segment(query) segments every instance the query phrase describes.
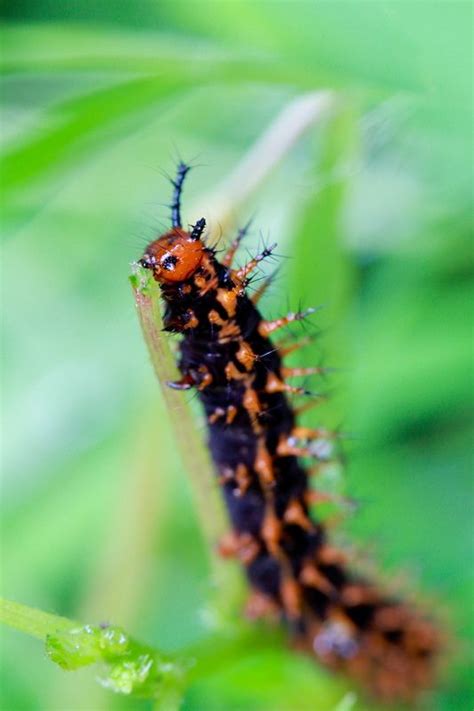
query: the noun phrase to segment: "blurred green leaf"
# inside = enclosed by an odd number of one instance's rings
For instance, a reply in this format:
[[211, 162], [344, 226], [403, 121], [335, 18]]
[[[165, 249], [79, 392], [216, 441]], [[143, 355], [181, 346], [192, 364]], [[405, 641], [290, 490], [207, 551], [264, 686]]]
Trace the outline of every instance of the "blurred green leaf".
[[[294, 362], [319, 363], [343, 369], [315, 387], [331, 392], [333, 400], [306, 416], [313, 422], [339, 426], [357, 436], [345, 445], [348, 468], [345, 487], [361, 504], [344, 529], [362, 546], [377, 540], [377, 557], [389, 572], [405, 571], [411, 588], [432, 594], [434, 612], [448, 607], [456, 649], [443, 687], [425, 702], [430, 711], [457, 711], [473, 704], [468, 648], [472, 639], [472, 533], [471, 384], [469, 306], [472, 302], [472, 72], [470, 68], [472, 9], [467, 2], [378, 3], [159, 2], [59, 3], [54, 0], [21, 0], [3, 9], [2, 78], [4, 293], [5, 510], [2, 559], [7, 593], [81, 619], [102, 619], [101, 576], [128, 570], [135, 561], [144, 574], [127, 586], [128, 615], [149, 645], [160, 639], [169, 650], [196, 643], [207, 634], [212, 586], [187, 480], [170, 439], [166, 414], [139, 333], [127, 286], [128, 265], [168, 218], [169, 188], [155, 168], [172, 172], [177, 152], [199, 164], [186, 191], [185, 210], [194, 203], [205, 213], [212, 208], [202, 197], [226, 176], [285, 104], [300, 91], [338, 88], [343, 108], [337, 117], [298, 143], [246, 207], [242, 222], [257, 208], [255, 246], [260, 228], [290, 256], [262, 307], [271, 317], [299, 303], [325, 305], [308, 327], [318, 332], [317, 344]], [[254, 709], [344, 708], [348, 688], [281, 646], [280, 636], [273, 652], [256, 652], [251, 641], [235, 649], [241, 661], [194, 683], [186, 695], [185, 710]], [[28, 639], [7, 633], [9, 656], [1, 661], [7, 709], [113, 708], [145, 708], [140, 702], [100, 695], [80, 671], [62, 682]], [[135, 482], [159, 505], [155, 528]], [[121, 588], [115, 584], [108, 604], [120, 608]], [[141, 476], [139, 463], [152, 474]]]

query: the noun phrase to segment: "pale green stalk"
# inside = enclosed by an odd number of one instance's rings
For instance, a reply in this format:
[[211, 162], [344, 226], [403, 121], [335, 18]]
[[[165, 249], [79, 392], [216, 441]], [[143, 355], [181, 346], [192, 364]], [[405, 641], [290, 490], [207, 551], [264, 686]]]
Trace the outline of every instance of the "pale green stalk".
[[44, 640], [48, 634], [53, 634], [59, 632], [67, 632], [80, 626], [79, 624], [67, 618], [55, 615], [12, 601], [0, 598], [0, 622], [36, 638]]

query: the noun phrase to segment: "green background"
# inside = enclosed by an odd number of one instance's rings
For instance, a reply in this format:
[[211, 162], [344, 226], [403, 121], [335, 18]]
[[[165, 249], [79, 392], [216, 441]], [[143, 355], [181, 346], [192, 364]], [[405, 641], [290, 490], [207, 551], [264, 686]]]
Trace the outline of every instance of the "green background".
[[[315, 349], [303, 352], [296, 362], [308, 365], [320, 360], [345, 370], [327, 383], [334, 400], [306, 418], [309, 423], [339, 426], [357, 436], [346, 447], [345, 491], [360, 505], [339, 531], [379, 563], [387, 578], [404, 577], [403, 588], [417, 592], [434, 614], [449, 619], [451, 655], [441, 690], [426, 702], [427, 709], [459, 711], [472, 708], [469, 662], [472, 641], [473, 487], [469, 411], [472, 392], [470, 310], [472, 290], [472, 121], [471, 2], [74, 2], [19, 0], [3, 5], [2, 75], [3, 303], [3, 594], [12, 599], [85, 621], [112, 620], [146, 642], [171, 651], [201, 638], [206, 630], [205, 606], [211, 586], [186, 472], [182, 470], [136, 318], [127, 274], [148, 240], [168, 224], [169, 186], [161, 171], [173, 172], [178, 153], [197, 164], [186, 187], [185, 203], [207, 210], [207, 199], [285, 106], [302, 93], [328, 87], [338, 92], [339, 108], [297, 142], [238, 213], [241, 224], [256, 211], [255, 228], [247, 246], [253, 252], [268, 235], [283, 255], [278, 281], [262, 303], [264, 314], [274, 316], [303, 304], [326, 306], [311, 321], [322, 332]], [[241, 661], [187, 690], [185, 711], [335, 710], [347, 687], [283, 647], [264, 654], [243, 648]], [[2, 634], [3, 709], [148, 709], [151, 703], [112, 696], [94, 684], [92, 671], [63, 674], [47, 660], [39, 643], [10, 631]], [[361, 698], [354, 709], [369, 708]]]

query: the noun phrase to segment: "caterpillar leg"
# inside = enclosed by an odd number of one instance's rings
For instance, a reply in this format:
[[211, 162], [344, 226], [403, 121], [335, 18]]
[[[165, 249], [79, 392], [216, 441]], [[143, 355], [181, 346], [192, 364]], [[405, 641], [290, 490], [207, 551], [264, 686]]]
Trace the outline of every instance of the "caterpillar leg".
[[208, 422], [211, 424], [215, 424], [219, 419], [224, 418], [227, 425], [231, 424], [235, 417], [237, 413], [237, 409], [234, 405], [230, 405], [225, 408], [220, 407], [216, 407], [213, 412], [213, 413], [208, 416]]
[[176, 381], [167, 381], [166, 385], [172, 389], [179, 390], [187, 390], [192, 388], [195, 384], [194, 379], [188, 374], [182, 376], [182, 378]]
[[218, 545], [218, 551], [221, 556], [225, 558], [236, 558], [241, 561], [244, 565], [249, 565], [257, 556], [260, 551], [260, 544], [252, 537], [250, 533], [245, 533], [239, 534], [236, 532], [230, 532], [221, 539]]

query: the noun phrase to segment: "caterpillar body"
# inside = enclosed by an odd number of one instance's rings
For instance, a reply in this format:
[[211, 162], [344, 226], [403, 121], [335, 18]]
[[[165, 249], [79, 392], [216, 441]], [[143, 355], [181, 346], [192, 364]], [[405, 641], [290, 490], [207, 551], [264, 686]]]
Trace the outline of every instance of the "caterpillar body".
[[271, 321], [264, 320], [257, 307], [262, 288], [252, 298], [245, 292], [250, 277], [261, 261], [271, 254], [273, 247], [268, 247], [241, 268], [233, 268], [234, 255], [246, 230], [240, 232], [221, 261], [203, 239], [206, 223], [203, 217], [188, 231], [182, 227], [180, 214], [182, 186], [190, 167], [180, 162], [174, 182], [171, 229], [148, 245], [139, 263], [150, 271], [160, 286], [164, 304], [164, 329], [181, 335], [179, 358], [180, 380], [169, 385], [178, 389], [196, 388], [207, 419], [209, 444], [233, 530], [223, 546], [225, 553], [237, 556], [245, 567], [255, 604], [262, 611], [277, 610], [299, 646], [313, 653], [322, 664], [349, 674], [376, 696], [388, 701], [407, 701], [432, 684], [441, 640], [436, 626], [412, 606], [382, 591], [376, 584], [351, 572], [344, 553], [330, 544], [324, 526], [310, 514], [309, 474], [300, 458], [322, 456], [320, 446], [336, 436], [328, 430], [300, 427], [287, 395], [304, 393], [303, 389], [287, 383], [289, 377], [316, 372], [320, 369], [285, 368], [282, 359], [284, 351], [269, 340], [271, 335], [289, 323], [304, 318], [307, 312], [296, 313]]

